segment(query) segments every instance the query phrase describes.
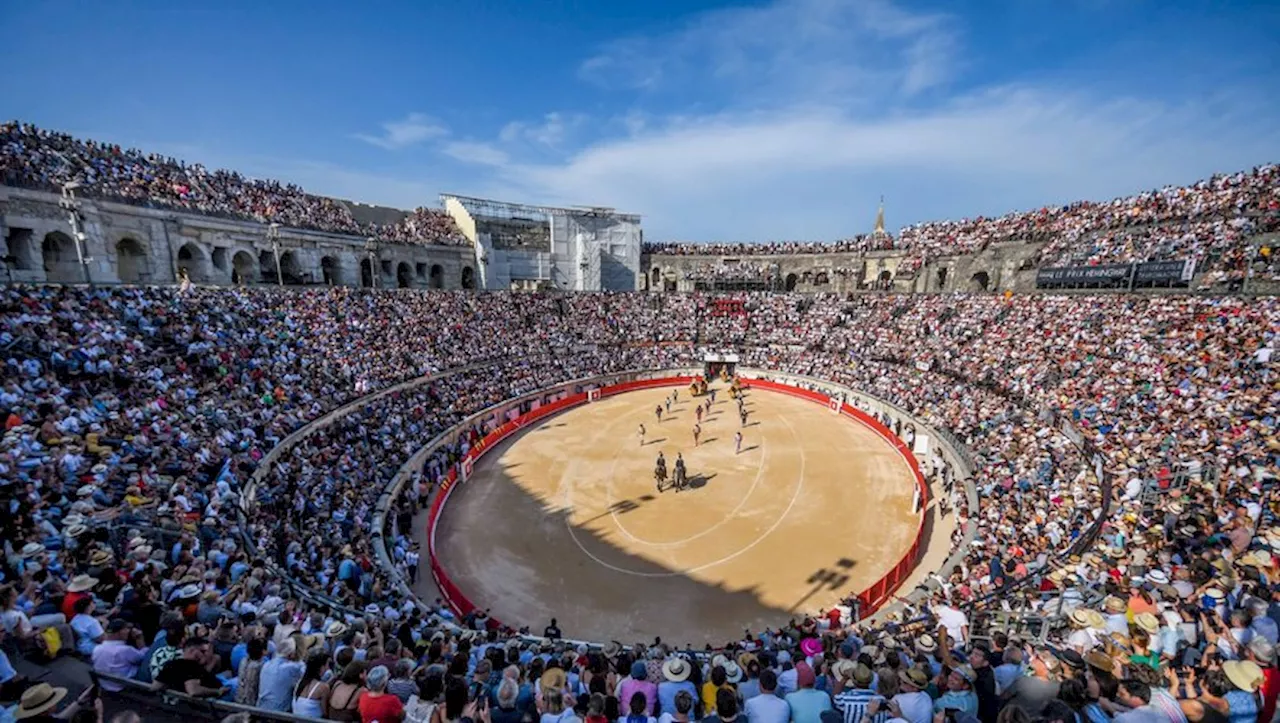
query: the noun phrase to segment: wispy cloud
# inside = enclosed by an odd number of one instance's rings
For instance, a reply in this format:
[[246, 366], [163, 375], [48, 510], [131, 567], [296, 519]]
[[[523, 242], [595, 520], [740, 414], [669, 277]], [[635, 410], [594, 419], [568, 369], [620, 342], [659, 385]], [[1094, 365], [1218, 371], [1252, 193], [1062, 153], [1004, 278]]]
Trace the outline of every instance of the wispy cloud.
[[448, 128], [424, 113], [410, 113], [403, 119], [381, 123], [381, 133], [374, 135], [361, 133], [354, 135], [358, 140], [389, 150], [399, 150], [420, 144], [426, 141], [442, 137], [448, 134]]
[[506, 124], [499, 133], [499, 139], [505, 143], [531, 142], [539, 146], [554, 148], [560, 147], [569, 137], [573, 131], [583, 125], [589, 119], [584, 114], [552, 112], [545, 115], [540, 122], [532, 123], [521, 121], [513, 121]]
[[445, 144], [441, 149], [444, 154], [454, 159], [465, 163], [489, 166], [502, 166], [508, 163], [509, 157], [504, 151], [488, 143], [473, 141], [458, 141]]
[[652, 37], [627, 37], [607, 43], [578, 66], [579, 77], [604, 88], [673, 93], [692, 84], [708, 89], [725, 103], [756, 105], [775, 101], [872, 102], [888, 96], [911, 95], [945, 83], [955, 69], [954, 56], [959, 47], [959, 22], [947, 14], [910, 12], [884, 0], [778, 0], [768, 5], [720, 10], [701, 15], [675, 32]]

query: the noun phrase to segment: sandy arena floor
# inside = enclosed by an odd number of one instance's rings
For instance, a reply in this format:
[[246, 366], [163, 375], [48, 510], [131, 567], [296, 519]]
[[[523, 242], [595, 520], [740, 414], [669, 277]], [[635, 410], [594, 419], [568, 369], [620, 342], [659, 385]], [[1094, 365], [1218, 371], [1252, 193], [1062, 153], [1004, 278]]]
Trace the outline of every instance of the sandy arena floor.
[[[476, 465], [472, 479], [452, 494], [437, 530], [437, 552], [450, 577], [475, 602], [509, 625], [530, 625], [536, 634], [555, 616], [566, 637], [646, 642], [656, 635], [673, 644], [719, 642], [823, 608], [879, 579], [912, 543], [917, 517], [911, 513], [912, 477], [905, 460], [870, 429], [814, 403], [773, 392], [749, 391], [742, 453], [735, 454], [733, 436], [740, 429], [735, 404], [721, 388], [709, 418], [704, 417], [701, 447], [693, 447], [694, 405], [683, 387], [678, 404], [658, 424], [653, 411], [670, 389], [631, 392], [577, 408], [545, 420], [489, 452]], [[690, 490], [656, 492], [652, 470], [659, 449], [671, 465], [682, 451], [692, 483]], [[636, 432], [642, 422], [648, 431], [643, 447]]]

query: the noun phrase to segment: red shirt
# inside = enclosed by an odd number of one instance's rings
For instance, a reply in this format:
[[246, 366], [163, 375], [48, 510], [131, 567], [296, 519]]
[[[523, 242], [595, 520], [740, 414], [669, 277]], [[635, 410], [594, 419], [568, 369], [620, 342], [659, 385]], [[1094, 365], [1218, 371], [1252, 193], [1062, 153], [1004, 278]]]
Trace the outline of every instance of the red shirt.
[[1259, 713], [1258, 721], [1266, 723], [1270, 722], [1276, 709], [1277, 697], [1280, 692], [1280, 670], [1273, 666], [1263, 668], [1264, 681], [1260, 689], [1263, 704]]
[[841, 625], [841, 614], [840, 610], [836, 608], [833, 608], [827, 612], [826, 616], [829, 622], [829, 629], [834, 630], [840, 629]]
[[61, 611], [69, 622], [76, 614], [74, 607], [76, 602], [81, 599], [90, 597], [89, 593], [85, 592], [68, 592], [64, 597], [61, 608]]
[[405, 711], [403, 705], [395, 695], [385, 694], [374, 695], [366, 691], [359, 696], [358, 709], [361, 715], [362, 723], [400, 723], [403, 719]]

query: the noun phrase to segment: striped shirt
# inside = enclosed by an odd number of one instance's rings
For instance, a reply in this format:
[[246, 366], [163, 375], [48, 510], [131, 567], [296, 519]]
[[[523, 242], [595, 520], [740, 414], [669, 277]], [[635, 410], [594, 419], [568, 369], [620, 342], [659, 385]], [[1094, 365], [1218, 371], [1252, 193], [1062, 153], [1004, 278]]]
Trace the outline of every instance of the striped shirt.
[[883, 697], [868, 689], [846, 689], [834, 697], [835, 707], [841, 711], [844, 723], [859, 723], [867, 713], [867, 706], [874, 700], [881, 700], [881, 709], [872, 719], [872, 723], [885, 723], [889, 718], [889, 712], [885, 706]]

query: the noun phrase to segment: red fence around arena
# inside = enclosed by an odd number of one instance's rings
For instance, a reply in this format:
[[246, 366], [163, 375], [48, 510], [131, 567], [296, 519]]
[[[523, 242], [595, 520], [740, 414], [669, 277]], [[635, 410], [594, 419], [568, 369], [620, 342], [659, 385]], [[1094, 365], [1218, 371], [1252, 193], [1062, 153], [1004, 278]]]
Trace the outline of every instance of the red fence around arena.
[[[478, 608], [452, 581], [436, 555], [435, 532], [440, 515], [452, 492], [465, 478], [459, 479], [459, 469], [473, 466], [475, 461], [511, 435], [539, 420], [588, 402], [588, 392], [581, 392], [544, 405], [500, 426], [480, 440], [464, 457], [464, 461], [450, 471], [430, 505], [426, 525], [430, 571], [437, 587], [452, 610], [459, 616], [464, 616]], [[884, 604], [914, 569], [923, 542], [925, 506], [928, 500], [928, 488], [916, 459], [909, 448], [880, 421], [844, 402], [839, 409], [840, 414], [855, 419], [874, 431], [899, 452], [910, 468], [919, 492], [920, 510], [918, 525], [912, 545], [887, 574], [859, 595], [861, 617], [869, 616]], [[598, 393], [601, 398], [632, 391], [649, 388], [688, 385], [695, 378], [685, 376], [632, 381], [601, 388]], [[825, 394], [784, 384], [762, 380], [744, 380], [744, 386], [769, 390], [809, 400], [832, 408], [832, 400]], [[491, 627], [501, 627], [501, 623], [491, 618]]]

